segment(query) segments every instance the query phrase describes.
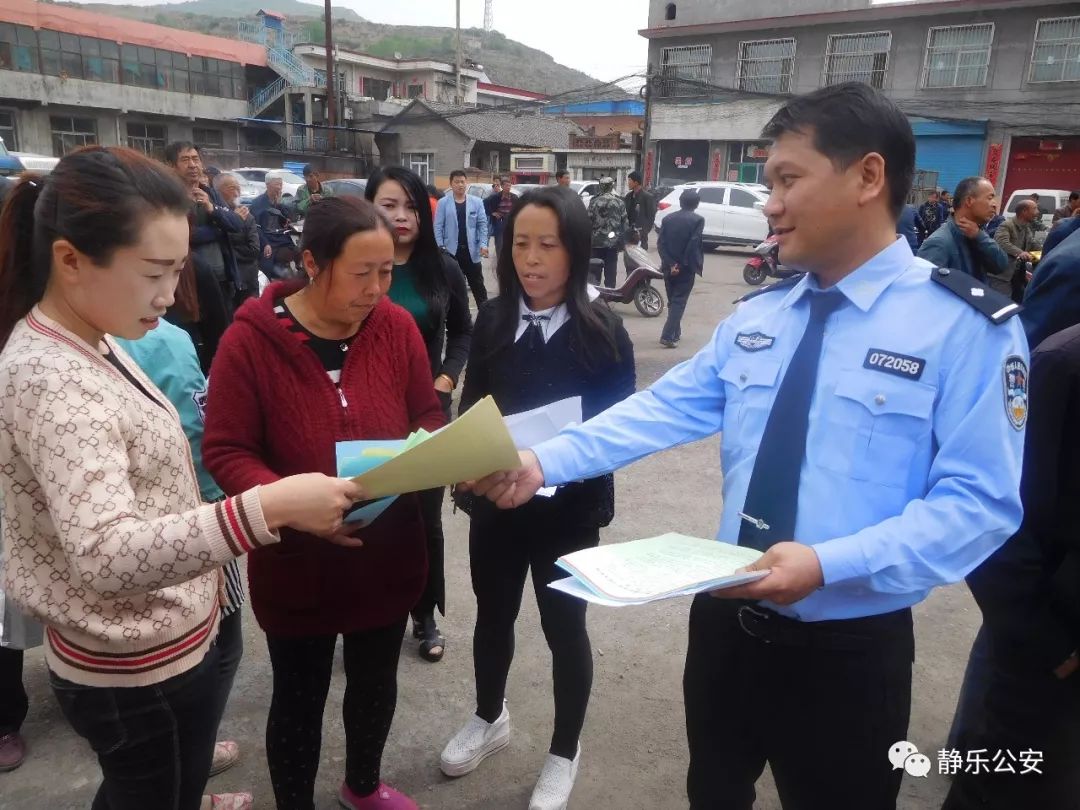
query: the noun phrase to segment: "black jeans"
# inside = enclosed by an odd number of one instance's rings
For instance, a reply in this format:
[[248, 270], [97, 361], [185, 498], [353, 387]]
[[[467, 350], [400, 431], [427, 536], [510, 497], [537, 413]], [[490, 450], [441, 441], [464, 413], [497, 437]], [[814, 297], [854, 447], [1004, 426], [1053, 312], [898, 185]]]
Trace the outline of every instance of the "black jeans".
[[467, 281], [478, 306], [487, 300], [488, 296], [483, 275], [482, 264], [478, 262], [473, 262], [468, 248], [459, 248], [455, 257]]
[[19, 731], [27, 715], [29, 704], [22, 680], [24, 654], [22, 650], [4, 647], [0, 647], [0, 737]]
[[[607, 247], [609, 248], [595, 247], [592, 248], [592, 258], [603, 260], [604, 264], [603, 273], [603, 286], [610, 288], [616, 287], [617, 277], [617, 263], [620, 250], [619, 246]], [[601, 284], [600, 279], [594, 275], [591, 280], [596, 284]]]
[[575, 757], [591, 691], [593, 665], [590, 642], [586, 629], [586, 603], [546, 587], [549, 583], [566, 575], [554, 565], [558, 556], [599, 544], [599, 529], [553, 526], [543, 521], [530, 523], [523, 515], [493, 515], [488, 508], [475, 513], [470, 530], [470, 560], [473, 589], [478, 601], [473, 649], [478, 716], [491, 723], [502, 713], [507, 678], [514, 653], [514, 625], [520, 609], [525, 581], [530, 568], [544, 635], [552, 654], [555, 716], [550, 753], [571, 759]]
[[662, 341], [678, 342], [681, 338], [681, 321], [696, 279], [696, 273], [684, 270], [673, 276], [669, 269], [665, 274], [664, 280], [668, 301], [668, 314], [660, 336]]
[[216, 696], [215, 707], [216, 718], [215, 735], [220, 726], [239, 664], [243, 655], [243, 637], [242, 610], [238, 609], [220, 620], [219, 633], [216, 644], [219, 650], [218, 670], [219, 676], [219, 689]]
[[[965, 767], [956, 773], [942, 810], [1012, 810], [1016, 808], [1053, 808], [1057, 810], [1076, 810], [1080, 805], [1080, 776], [1076, 764], [1080, 756], [1080, 680], [1075, 674], [1062, 681], [1052, 674], [1018, 667], [1023, 661], [1012, 661], [997, 655], [988, 637], [984, 643], [983, 674], [985, 684], [981, 702], [969, 707], [968, 724], [958, 742], [960, 755], [965, 761]], [[1021, 751], [1039, 751], [1038, 772], [1023, 773], [1026, 766], [1019, 761]], [[989, 760], [989, 765], [983, 768], [971, 765], [971, 752], [985, 748], [984, 761]]]
[[198, 810], [211, 766], [217, 722], [216, 699], [220, 686], [219, 651], [215, 643], [196, 667], [154, 686], [118, 688], [84, 686], [67, 681], [50, 672], [50, 683], [61, 709], [73, 729], [88, 742], [97, 755], [104, 779], [93, 801], [92, 810]]
[[[904, 770], [892, 770], [886, 753], [895, 742], [907, 739], [914, 644], [910, 610], [853, 620], [804, 623], [783, 618], [747, 603], [716, 599], [706, 594], [695, 597], [690, 616], [689, 641], [684, 678], [684, 696], [690, 759], [687, 783], [691, 810], [751, 810], [756, 795], [754, 785], [769, 762], [784, 810], [893, 810]], [[747, 607], [769, 617], [758, 621]]]
[[[331, 680], [337, 635], [301, 637], [266, 636], [273, 672], [273, 694], [266, 727], [267, 758], [278, 810], [314, 810], [314, 787], [320, 759], [324, 708]], [[343, 705], [343, 722], [346, 742], [345, 783], [358, 796], [371, 795], [380, 783], [381, 758], [396, 708], [398, 662], [406, 616], [389, 627], [343, 634], [343, 652], [346, 681]]]

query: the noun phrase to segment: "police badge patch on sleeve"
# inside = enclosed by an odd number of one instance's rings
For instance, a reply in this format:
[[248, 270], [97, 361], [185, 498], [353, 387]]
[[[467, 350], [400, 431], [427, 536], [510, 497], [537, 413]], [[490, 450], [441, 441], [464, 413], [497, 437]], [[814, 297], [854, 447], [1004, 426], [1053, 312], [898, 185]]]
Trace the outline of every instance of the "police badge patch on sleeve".
[[1022, 430], [1027, 421], [1029, 402], [1029, 377], [1027, 364], [1021, 357], [1013, 355], [1006, 358], [1003, 369], [1003, 377], [1005, 408], [1010, 424], [1017, 430]]
[[193, 392], [191, 396], [201, 422], [205, 422], [205, 410], [208, 397], [207, 390], [208, 389], [204, 388], [200, 390]]
[[735, 339], [735, 344], [746, 351], [750, 352], [754, 352], [770, 348], [774, 345], [775, 338], [759, 332], [751, 333], [739, 333]]

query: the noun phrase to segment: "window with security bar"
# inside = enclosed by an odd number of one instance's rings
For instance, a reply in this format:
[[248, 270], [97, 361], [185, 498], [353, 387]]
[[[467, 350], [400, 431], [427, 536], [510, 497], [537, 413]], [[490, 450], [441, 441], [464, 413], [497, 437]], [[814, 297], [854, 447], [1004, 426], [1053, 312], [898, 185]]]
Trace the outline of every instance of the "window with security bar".
[[771, 93], [791, 93], [795, 61], [796, 41], [793, 37], [767, 40], [745, 41], [740, 43], [737, 79], [739, 89], [750, 92]]
[[685, 97], [706, 95], [711, 79], [712, 45], [670, 46], [662, 49], [658, 94], [662, 97]]
[[1029, 82], [1080, 81], [1080, 16], [1040, 19], [1037, 26], [1029, 76]]
[[891, 47], [891, 32], [880, 32], [834, 35], [829, 36], [825, 61], [824, 84], [829, 85], [850, 81], [862, 82], [878, 89], [884, 88], [888, 67], [889, 54]]
[[924, 68], [923, 87], [928, 88], [978, 87], [986, 85], [995, 28], [993, 23], [929, 28], [926, 57]]

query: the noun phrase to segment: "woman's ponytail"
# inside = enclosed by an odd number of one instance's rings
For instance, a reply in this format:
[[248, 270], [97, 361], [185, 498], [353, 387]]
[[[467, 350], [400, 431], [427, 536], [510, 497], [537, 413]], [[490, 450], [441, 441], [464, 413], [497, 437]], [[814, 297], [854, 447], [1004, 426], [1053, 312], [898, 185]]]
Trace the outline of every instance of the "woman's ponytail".
[[25, 316], [43, 295], [49, 272], [48, 262], [42, 266], [35, 256], [35, 207], [43, 192], [46, 180], [41, 176], [24, 174], [10, 191], [0, 212], [0, 349], [5, 344], [16, 323]]

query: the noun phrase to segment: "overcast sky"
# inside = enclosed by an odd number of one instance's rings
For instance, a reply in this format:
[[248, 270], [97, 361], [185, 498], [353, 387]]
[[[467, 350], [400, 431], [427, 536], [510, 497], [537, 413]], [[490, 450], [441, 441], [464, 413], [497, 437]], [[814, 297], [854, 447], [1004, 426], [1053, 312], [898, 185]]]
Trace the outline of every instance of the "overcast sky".
[[[643, 72], [647, 57], [647, 41], [636, 33], [647, 26], [648, 0], [494, 0], [493, 15], [495, 28], [508, 37], [548, 53], [558, 62], [603, 80], [613, 80], [630, 73]], [[365, 18], [377, 23], [446, 26], [453, 27], [455, 22], [455, 2], [449, 0], [333, 0], [333, 5], [349, 7]], [[461, 0], [463, 27], [483, 27], [484, 0]], [[96, 0], [113, 4], [154, 5], [161, 0]], [[267, 0], [268, 7], [273, 9], [273, 0]]]

